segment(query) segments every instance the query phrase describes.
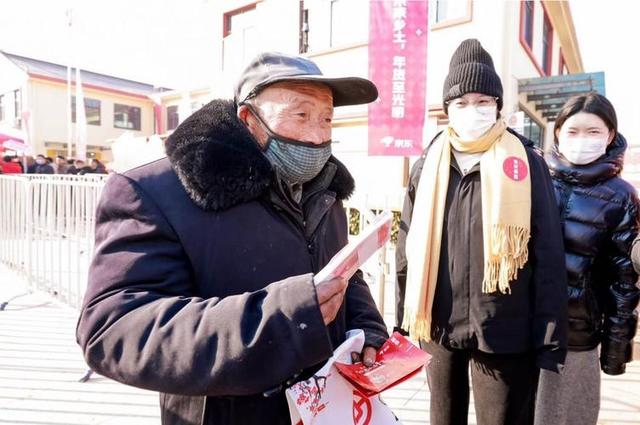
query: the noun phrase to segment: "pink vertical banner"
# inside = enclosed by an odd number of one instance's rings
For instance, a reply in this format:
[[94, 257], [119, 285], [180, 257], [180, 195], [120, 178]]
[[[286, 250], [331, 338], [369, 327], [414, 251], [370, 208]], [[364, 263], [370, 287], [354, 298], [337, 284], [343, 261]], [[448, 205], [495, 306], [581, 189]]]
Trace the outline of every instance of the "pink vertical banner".
[[162, 127], [163, 122], [162, 121], [162, 105], [157, 103], [154, 106], [155, 129], [155, 134], [159, 135], [163, 134], [164, 130]]
[[426, 84], [428, 0], [380, 0], [370, 2], [370, 28], [368, 54], [369, 58], [369, 78], [378, 86], [379, 100], [369, 105], [368, 118], [368, 155], [405, 156], [420, 155], [422, 151], [422, 139], [426, 108]]

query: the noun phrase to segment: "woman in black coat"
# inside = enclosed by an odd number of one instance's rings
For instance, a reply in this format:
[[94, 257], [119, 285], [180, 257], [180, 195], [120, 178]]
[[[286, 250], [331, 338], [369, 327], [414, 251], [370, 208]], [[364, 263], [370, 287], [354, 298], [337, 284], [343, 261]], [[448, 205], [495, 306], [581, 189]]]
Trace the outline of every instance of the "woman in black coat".
[[536, 424], [562, 425], [566, 424], [595, 425], [598, 417], [600, 396], [600, 370], [609, 375], [624, 374], [626, 363], [631, 360], [633, 338], [636, 330], [637, 315], [634, 311], [638, 303], [640, 291], [636, 285], [637, 275], [633, 268], [630, 256], [631, 245], [638, 233], [638, 212], [639, 202], [634, 188], [620, 177], [627, 142], [617, 130], [616, 112], [610, 102], [604, 96], [593, 93], [571, 98], [564, 106], [556, 120], [554, 133], [555, 141], [553, 149], [547, 156], [562, 220], [569, 288], [569, 351], [562, 376], [541, 372], [536, 410]]
[[491, 57], [478, 40], [470, 39], [462, 42], [453, 54], [443, 89], [443, 107], [449, 118], [449, 126], [434, 139], [412, 169], [404, 203], [396, 253], [398, 282], [405, 296], [399, 307], [405, 311], [397, 324], [409, 332], [432, 357], [427, 369], [430, 392], [430, 424], [435, 425], [467, 425], [472, 384], [476, 421], [480, 425], [527, 425], [533, 422], [534, 399], [540, 369], [559, 372], [565, 359], [567, 338], [567, 289], [561, 230], [552, 183], [547, 166], [531, 141], [519, 136], [498, 119], [503, 102], [503, 89]]

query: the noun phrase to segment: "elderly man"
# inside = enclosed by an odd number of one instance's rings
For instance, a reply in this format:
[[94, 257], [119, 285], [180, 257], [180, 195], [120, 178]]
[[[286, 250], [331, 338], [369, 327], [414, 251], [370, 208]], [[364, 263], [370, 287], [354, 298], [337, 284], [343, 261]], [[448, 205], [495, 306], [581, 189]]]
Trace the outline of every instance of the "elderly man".
[[378, 97], [372, 82], [361, 78], [326, 78], [314, 63], [306, 59], [267, 52], [254, 59], [242, 75], [235, 90], [235, 102], [216, 100], [199, 110], [178, 127], [167, 142], [168, 157], [122, 174], [112, 175], [106, 185], [97, 213], [96, 252], [76, 335], [91, 369], [124, 383], [161, 392], [162, 424], [290, 424], [283, 388], [296, 380], [310, 377], [344, 339], [346, 330], [358, 328], [365, 330], [366, 340], [363, 361], [369, 364], [388, 335], [365, 282], [357, 275], [348, 280], [337, 279], [314, 285], [312, 278], [347, 241], [347, 222], [341, 201], [351, 194], [355, 183], [345, 167], [330, 154], [333, 106], [369, 103]]

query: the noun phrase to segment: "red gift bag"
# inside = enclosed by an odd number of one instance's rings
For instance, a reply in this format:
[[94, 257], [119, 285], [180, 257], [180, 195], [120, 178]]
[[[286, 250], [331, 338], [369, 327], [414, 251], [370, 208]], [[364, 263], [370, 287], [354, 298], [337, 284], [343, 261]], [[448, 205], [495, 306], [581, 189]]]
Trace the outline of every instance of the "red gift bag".
[[342, 376], [367, 397], [371, 397], [379, 393], [411, 378], [421, 371], [423, 367], [430, 359], [430, 355], [419, 348], [399, 333], [395, 332], [383, 345], [378, 352], [373, 366], [367, 368], [363, 363], [351, 364], [336, 362], [335, 366]]

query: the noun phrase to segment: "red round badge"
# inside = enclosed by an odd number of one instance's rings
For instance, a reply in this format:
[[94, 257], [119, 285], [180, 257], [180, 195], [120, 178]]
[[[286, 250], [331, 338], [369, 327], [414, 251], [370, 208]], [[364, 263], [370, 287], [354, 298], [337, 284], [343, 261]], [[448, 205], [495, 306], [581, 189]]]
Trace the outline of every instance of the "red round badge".
[[510, 178], [515, 181], [521, 181], [525, 179], [528, 174], [528, 170], [527, 165], [524, 161], [517, 157], [511, 156], [506, 159], [503, 163], [503, 169], [505, 174]]

